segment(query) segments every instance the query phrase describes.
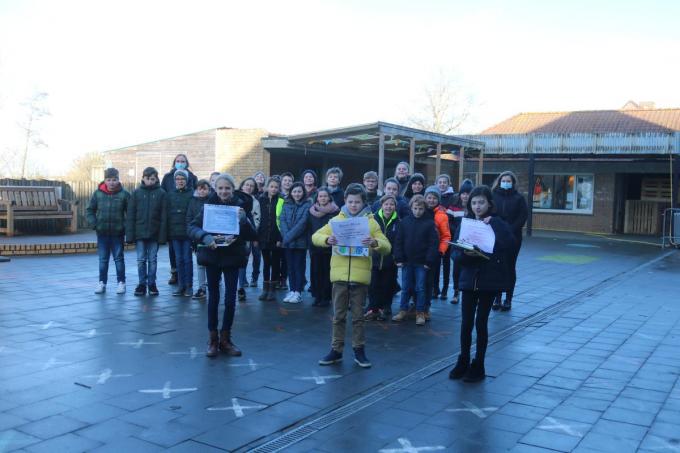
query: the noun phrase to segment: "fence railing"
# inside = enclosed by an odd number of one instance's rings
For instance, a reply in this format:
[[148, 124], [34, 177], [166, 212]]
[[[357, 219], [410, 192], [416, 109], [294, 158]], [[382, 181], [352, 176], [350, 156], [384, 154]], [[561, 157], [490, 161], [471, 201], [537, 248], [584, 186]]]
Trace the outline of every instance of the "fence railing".
[[[60, 198], [73, 202], [77, 202], [78, 222], [79, 229], [87, 229], [86, 209], [92, 195], [99, 185], [99, 182], [89, 181], [68, 181], [46, 180], [8, 179], [0, 179], [0, 186], [42, 186], [57, 187]], [[65, 227], [66, 220], [52, 219], [44, 219], [42, 220], [23, 220], [17, 221], [16, 225], [17, 229], [23, 233], [50, 233], [60, 231]], [[123, 183], [124, 188], [130, 192], [135, 189], [135, 183]]]

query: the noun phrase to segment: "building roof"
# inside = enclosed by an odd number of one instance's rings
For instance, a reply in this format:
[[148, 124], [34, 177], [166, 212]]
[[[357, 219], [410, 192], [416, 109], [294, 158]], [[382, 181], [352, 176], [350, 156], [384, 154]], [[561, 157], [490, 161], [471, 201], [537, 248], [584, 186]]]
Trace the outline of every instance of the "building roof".
[[532, 134], [570, 134], [583, 133], [592, 134], [615, 133], [627, 134], [648, 133], [670, 133], [680, 131], [680, 108], [672, 109], [609, 110], [589, 111], [520, 113], [504, 121], [481, 132], [481, 135]]

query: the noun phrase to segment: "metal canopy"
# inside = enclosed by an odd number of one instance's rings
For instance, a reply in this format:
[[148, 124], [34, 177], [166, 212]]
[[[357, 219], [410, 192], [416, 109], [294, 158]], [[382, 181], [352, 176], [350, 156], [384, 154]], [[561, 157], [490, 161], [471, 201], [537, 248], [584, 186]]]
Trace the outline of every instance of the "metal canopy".
[[286, 137], [291, 145], [304, 146], [322, 146], [328, 149], [336, 148], [351, 149], [361, 151], [375, 150], [379, 147], [381, 133], [384, 137], [384, 148], [386, 152], [409, 152], [411, 140], [415, 140], [415, 155], [420, 156], [435, 154], [437, 145], [441, 145], [441, 152], [458, 154], [459, 149], [483, 151], [484, 143], [477, 140], [436, 133], [404, 126], [383, 122], [372, 123], [347, 127], [293, 135]]

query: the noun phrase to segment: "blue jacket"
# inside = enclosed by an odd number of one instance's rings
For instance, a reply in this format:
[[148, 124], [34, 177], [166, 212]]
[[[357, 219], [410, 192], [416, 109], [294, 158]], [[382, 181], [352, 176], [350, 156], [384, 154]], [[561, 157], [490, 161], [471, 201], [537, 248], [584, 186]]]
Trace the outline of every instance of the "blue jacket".
[[400, 225], [394, 246], [394, 259], [396, 263], [402, 263], [410, 265], [427, 265], [432, 268], [435, 266], [439, 259], [439, 254], [438, 249], [439, 239], [434, 220], [430, 217], [424, 215], [418, 218], [412, 216], [408, 216], [400, 220]]
[[[459, 283], [460, 290], [473, 291], [505, 291], [509, 285], [510, 263], [508, 259], [508, 253], [516, 247], [516, 241], [510, 226], [498, 216], [493, 216], [490, 223], [495, 235], [495, 243], [493, 252], [488, 260], [480, 257], [469, 256], [456, 248], [456, 264], [461, 266], [461, 271]], [[459, 227], [453, 239], [457, 240], [460, 232]]]
[[309, 236], [307, 233], [307, 224], [311, 203], [308, 199], [297, 203], [291, 199], [287, 199], [284, 203], [280, 218], [280, 227], [282, 238], [282, 244], [283, 248], [298, 249], [307, 249], [309, 246]]

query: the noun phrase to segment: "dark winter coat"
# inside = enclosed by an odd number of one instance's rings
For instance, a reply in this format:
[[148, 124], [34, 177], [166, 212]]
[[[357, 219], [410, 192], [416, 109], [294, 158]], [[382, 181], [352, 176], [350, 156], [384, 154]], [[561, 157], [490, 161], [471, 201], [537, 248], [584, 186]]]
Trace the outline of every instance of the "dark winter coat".
[[394, 247], [394, 260], [398, 263], [402, 263], [410, 265], [427, 265], [432, 268], [436, 265], [439, 259], [439, 254], [438, 250], [439, 238], [435, 226], [434, 220], [430, 217], [424, 215], [418, 218], [411, 215], [401, 219]]
[[399, 179], [401, 178], [395, 176], [395, 178], [398, 182], [399, 186], [399, 195], [403, 197], [408, 187], [408, 185], [411, 175], [408, 175], [402, 179]]
[[[257, 234], [246, 210], [246, 215], [241, 218], [239, 222], [240, 233], [230, 245], [213, 250], [207, 247], [201, 247], [198, 251], [198, 259], [200, 264], [215, 267], [219, 269], [235, 269], [246, 267], [249, 254], [248, 241], [257, 240]], [[208, 199], [197, 215], [189, 224], [188, 231], [190, 239], [207, 246], [214, 240], [213, 235], [203, 230], [203, 207], [208, 204], [232, 206], [237, 206], [246, 209], [248, 205], [247, 200], [239, 192], [235, 192], [229, 201], [224, 202], [215, 194], [210, 195]]]
[[130, 243], [140, 240], [153, 240], [163, 244], [167, 242], [167, 232], [166, 193], [158, 183], [151, 186], [147, 186], [142, 183], [132, 194], [128, 206], [128, 210], [126, 222], [126, 241]]
[[334, 189], [329, 188], [331, 187], [325, 187], [329, 190], [331, 197], [335, 203], [341, 209], [344, 205], [344, 189], [343, 189], [339, 186], [338, 186]]
[[[161, 183], [161, 187], [168, 193], [175, 191], [176, 187], [175, 183], [174, 176], [175, 169], [172, 170], [165, 174], [162, 179]], [[186, 186], [188, 190], [192, 192], [196, 187], [198, 181], [197, 176], [187, 169], [184, 170], [188, 172], [189, 177], [188, 177]]]
[[92, 196], [86, 210], [88, 224], [100, 235], [122, 236], [125, 232], [125, 219], [130, 197], [130, 195], [120, 184], [118, 190], [113, 192], [108, 192], [105, 183], [102, 182]]
[[382, 195], [379, 191], [373, 192], [368, 192], [367, 190], [366, 195], [366, 202], [368, 206], [372, 206], [376, 201], [380, 202], [379, 201]]
[[193, 196], [187, 208], [186, 217], [186, 225], [188, 226], [198, 214], [200, 212], [202, 212], [202, 208], [209, 198], [210, 195], [206, 195], [205, 197], [201, 197]]
[[193, 190], [184, 189], [172, 191], [166, 194], [168, 235], [168, 240], [182, 240], [188, 238], [187, 229], [187, 222], [186, 220], [188, 207], [193, 197], [192, 194]]
[[284, 248], [297, 249], [307, 249], [309, 246], [309, 235], [307, 229], [307, 220], [309, 216], [309, 209], [312, 203], [308, 200], [304, 200], [297, 204], [293, 199], [289, 199], [284, 203], [280, 218], [280, 229], [282, 237], [282, 245]]
[[283, 240], [277, 224], [277, 219], [276, 210], [277, 204], [280, 198], [278, 195], [270, 200], [269, 195], [266, 193], [259, 198], [261, 215], [260, 220], [260, 224], [258, 230], [258, 240], [261, 250], [270, 250], [276, 248], [276, 242]]
[[[515, 239], [509, 225], [498, 216], [493, 216], [490, 223], [495, 235], [495, 243], [493, 252], [489, 260], [479, 257], [468, 256], [459, 249], [455, 249], [455, 255], [456, 264], [461, 266], [459, 286], [460, 290], [502, 291], [507, 288], [510, 272], [508, 254], [515, 246]], [[459, 238], [460, 228], [455, 233], [455, 240]]]
[[508, 190], [497, 188], [493, 190], [493, 200], [495, 207], [495, 211], [497, 215], [508, 223], [514, 235], [517, 242], [521, 242], [522, 236], [522, 229], [528, 218], [528, 209], [526, 199], [518, 192], [513, 188]]
[[[400, 225], [400, 221], [399, 216], [394, 214], [390, 219], [384, 219], [381, 208], [377, 213], [374, 214], [374, 218], [380, 227], [381, 230], [387, 238], [392, 246], [392, 250], [394, 250]], [[373, 253], [372, 270], [383, 270], [395, 267], [395, 262], [393, 254], [381, 255]]]

